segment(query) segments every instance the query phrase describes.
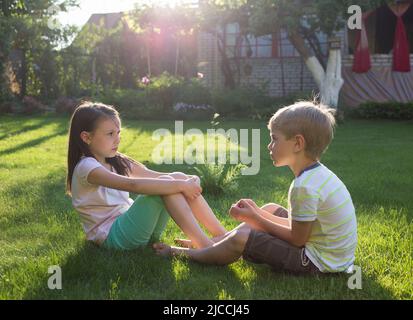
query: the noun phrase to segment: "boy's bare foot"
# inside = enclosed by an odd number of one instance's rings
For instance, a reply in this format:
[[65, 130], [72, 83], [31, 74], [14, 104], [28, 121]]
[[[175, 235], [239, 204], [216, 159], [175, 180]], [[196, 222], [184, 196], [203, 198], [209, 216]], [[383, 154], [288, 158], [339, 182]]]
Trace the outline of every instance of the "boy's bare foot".
[[[186, 248], [190, 248], [191, 249], [195, 248], [193, 245], [191, 240], [187, 239], [175, 239], [174, 242], [182, 247]], [[226, 234], [219, 236], [211, 238], [211, 240], [215, 243], [219, 242], [223, 239], [229, 234], [227, 232]]]
[[189, 248], [194, 248], [193, 244], [192, 246], [192, 241], [187, 239], [175, 239], [174, 242], [178, 245], [182, 247]]
[[166, 244], [162, 243], [158, 242], [160, 243], [155, 243], [153, 244], [153, 248], [158, 256], [168, 257], [172, 255], [172, 251], [170, 246]]

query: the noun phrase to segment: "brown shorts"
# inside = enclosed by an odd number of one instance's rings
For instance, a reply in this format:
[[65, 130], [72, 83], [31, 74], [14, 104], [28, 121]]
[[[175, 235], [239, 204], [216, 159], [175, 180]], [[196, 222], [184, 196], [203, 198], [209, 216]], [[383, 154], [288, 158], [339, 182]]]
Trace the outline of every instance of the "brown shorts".
[[[305, 254], [304, 248], [295, 247], [287, 242], [282, 240], [267, 233], [251, 229], [249, 237], [246, 243], [243, 255], [244, 259], [251, 262], [261, 264], [267, 264], [272, 267], [275, 271], [282, 271], [299, 274], [323, 274], [309, 259]], [[285, 208], [279, 207], [273, 214], [277, 216], [287, 218], [288, 216], [288, 212]]]

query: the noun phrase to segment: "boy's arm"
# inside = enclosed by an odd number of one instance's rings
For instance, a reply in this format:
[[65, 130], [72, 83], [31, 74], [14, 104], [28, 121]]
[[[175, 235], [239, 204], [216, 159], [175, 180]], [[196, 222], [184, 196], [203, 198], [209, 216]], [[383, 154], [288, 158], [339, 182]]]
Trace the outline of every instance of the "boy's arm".
[[301, 222], [292, 220], [291, 227], [284, 225], [279, 224], [275, 222], [271, 221], [260, 215], [256, 215], [250, 224], [252, 224], [264, 230], [268, 233], [281, 239], [295, 246], [300, 247], [304, 246], [308, 240], [310, 236], [312, 228], [313, 221], [307, 222]]
[[300, 247], [304, 246], [308, 239], [311, 233], [313, 221], [300, 222], [293, 220], [291, 226], [279, 224], [268, 219], [264, 216], [246, 200], [242, 199], [232, 206], [229, 213], [236, 219], [240, 221], [245, 222], [255, 229], [262, 230], [287, 242], [295, 246]]
[[290, 227], [290, 222], [288, 218], [277, 216], [261, 207], [257, 206], [257, 204], [251, 199], [243, 199], [250, 204], [252, 208], [254, 208], [256, 212], [257, 212], [268, 220], [272, 221], [275, 223], [285, 226]]
[[257, 209], [257, 210], [261, 216], [262, 216], [268, 220], [272, 221], [272, 222], [283, 226], [290, 227], [290, 223], [288, 218], [280, 217], [273, 214], [267, 211], [260, 208]]

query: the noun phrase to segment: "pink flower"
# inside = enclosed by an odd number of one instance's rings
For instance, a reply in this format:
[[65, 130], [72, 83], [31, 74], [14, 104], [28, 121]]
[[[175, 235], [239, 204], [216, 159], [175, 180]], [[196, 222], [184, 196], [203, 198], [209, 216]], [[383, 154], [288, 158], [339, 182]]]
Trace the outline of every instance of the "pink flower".
[[150, 79], [149, 78], [145, 76], [146, 77], [143, 77], [141, 81], [144, 85], [148, 85], [150, 83]]

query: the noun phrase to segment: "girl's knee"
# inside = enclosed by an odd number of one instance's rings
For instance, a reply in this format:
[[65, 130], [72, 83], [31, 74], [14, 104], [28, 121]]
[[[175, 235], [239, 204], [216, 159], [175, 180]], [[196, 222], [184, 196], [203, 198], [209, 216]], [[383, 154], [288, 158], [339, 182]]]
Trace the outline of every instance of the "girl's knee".
[[156, 195], [142, 195], [142, 197], [146, 203], [147, 202], [151, 207], [155, 207], [159, 209], [165, 208], [164, 207], [164, 203], [162, 199], [162, 196]]
[[168, 175], [162, 175], [158, 177], [158, 179], [169, 180], [174, 180], [174, 178]]
[[168, 175], [174, 179], [181, 180], [185, 180], [191, 177], [189, 177], [189, 176], [181, 172], [172, 172], [174, 173], [171, 173]]

